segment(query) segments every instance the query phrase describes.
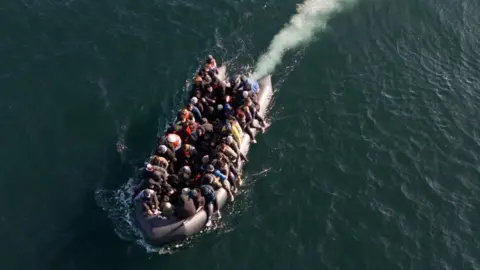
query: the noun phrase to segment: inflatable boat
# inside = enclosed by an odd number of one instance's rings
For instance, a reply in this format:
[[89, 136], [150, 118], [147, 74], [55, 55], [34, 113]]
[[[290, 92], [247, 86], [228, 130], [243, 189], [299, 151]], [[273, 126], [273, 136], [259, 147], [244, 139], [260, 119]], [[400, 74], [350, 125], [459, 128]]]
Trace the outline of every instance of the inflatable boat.
[[[168, 218], [155, 216], [151, 217], [147, 217], [143, 215], [142, 206], [141, 202], [136, 202], [134, 206], [134, 218], [137, 226], [142, 233], [145, 240], [150, 244], [158, 246], [180, 241], [199, 232], [204, 228], [207, 221], [207, 215], [206, 210], [202, 209], [198, 211], [195, 215], [186, 219], [180, 219], [174, 216]], [[260, 109], [258, 113], [263, 117], [265, 117], [269, 103], [273, 93], [271, 82], [271, 76], [269, 75], [258, 81], [260, 88], [258, 94], [258, 101], [260, 105]], [[218, 205], [220, 209], [224, 207], [227, 202], [228, 197], [226, 189], [220, 188], [216, 193]], [[250, 146], [250, 139], [248, 135], [244, 133], [240, 146], [240, 150], [246, 155]], [[226, 77], [226, 66], [218, 67], [218, 77], [223, 81]], [[239, 161], [239, 170], [244, 165]], [[255, 133], [256, 129], [251, 131]]]

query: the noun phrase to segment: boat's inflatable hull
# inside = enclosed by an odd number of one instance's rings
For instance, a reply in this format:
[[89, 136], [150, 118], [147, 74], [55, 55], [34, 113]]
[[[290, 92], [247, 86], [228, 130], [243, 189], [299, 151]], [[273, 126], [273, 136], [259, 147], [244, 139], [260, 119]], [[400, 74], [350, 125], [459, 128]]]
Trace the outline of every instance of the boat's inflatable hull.
[[[162, 245], [182, 240], [199, 232], [204, 228], [207, 220], [207, 214], [205, 209], [198, 212], [193, 216], [187, 219], [181, 220], [175, 217], [171, 217], [167, 219], [163, 219], [158, 217], [147, 218], [143, 215], [143, 211], [141, 203], [136, 203], [135, 205], [134, 214], [135, 220], [145, 239], [149, 243], [155, 245]], [[259, 114], [264, 118], [266, 113], [272, 93], [272, 88], [270, 75], [259, 81], [260, 89], [258, 96], [258, 100], [260, 104], [260, 109]], [[227, 192], [222, 188], [216, 191], [217, 195], [217, 201], [221, 210], [226, 203], [228, 198]], [[248, 151], [250, 143], [250, 139], [248, 135], [244, 134], [241, 145], [241, 151], [246, 154]], [[219, 77], [223, 80], [226, 74], [226, 66], [219, 67]]]

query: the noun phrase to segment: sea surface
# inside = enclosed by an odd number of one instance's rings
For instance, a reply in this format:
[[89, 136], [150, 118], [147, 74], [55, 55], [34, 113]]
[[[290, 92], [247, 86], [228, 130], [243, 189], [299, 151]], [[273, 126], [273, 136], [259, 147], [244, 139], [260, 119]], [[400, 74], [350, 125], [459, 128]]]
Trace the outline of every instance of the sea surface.
[[275, 93], [268, 118], [272, 125], [251, 149], [245, 170], [246, 184], [236, 202], [224, 209], [224, 219], [212, 230], [179, 245], [158, 249], [145, 245], [128, 218], [129, 185], [155, 144], [156, 135], [160, 134], [187, 96], [186, 83], [194, 74], [198, 64], [208, 54], [213, 54], [219, 63], [227, 63], [231, 74], [251, 70], [274, 36], [296, 11], [299, 0], [139, 0], [7, 0], [0, 4], [0, 239], [0, 270], [207, 269], [294, 269], [383, 269], [480, 269], [479, 197], [480, 193], [480, 46], [480, 2], [476, 0], [359, 0], [356, 5], [333, 16], [313, 40], [287, 53], [273, 74]]

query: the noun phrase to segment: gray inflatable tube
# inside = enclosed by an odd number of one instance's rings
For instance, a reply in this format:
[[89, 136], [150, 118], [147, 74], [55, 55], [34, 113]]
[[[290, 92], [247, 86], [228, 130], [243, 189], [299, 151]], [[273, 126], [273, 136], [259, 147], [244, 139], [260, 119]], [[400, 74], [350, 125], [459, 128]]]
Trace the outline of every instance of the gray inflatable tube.
[[[144, 238], [149, 244], [156, 245], [162, 245], [183, 240], [188, 237], [201, 231], [205, 226], [207, 219], [207, 215], [206, 210], [202, 209], [190, 218], [181, 220], [173, 216], [167, 219], [158, 217], [152, 217], [148, 218], [143, 215], [143, 208], [141, 203], [137, 202], [134, 207], [134, 218], [137, 226], [142, 233]], [[271, 76], [270, 75], [259, 80], [260, 90], [258, 94], [258, 100], [260, 104], [260, 109], [259, 114], [263, 117], [265, 117], [273, 92], [271, 82]], [[217, 201], [221, 210], [227, 202], [227, 191], [222, 188], [216, 191]], [[246, 155], [250, 146], [250, 139], [248, 135], [244, 134], [241, 144], [241, 151]], [[219, 78], [223, 80], [226, 75], [226, 66], [219, 67]], [[240, 163], [240, 168], [244, 165]]]

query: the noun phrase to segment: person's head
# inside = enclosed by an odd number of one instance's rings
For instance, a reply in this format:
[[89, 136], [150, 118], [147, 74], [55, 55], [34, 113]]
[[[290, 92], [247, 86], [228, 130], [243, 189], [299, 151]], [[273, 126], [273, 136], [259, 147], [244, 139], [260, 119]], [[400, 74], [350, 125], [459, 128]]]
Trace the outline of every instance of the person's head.
[[212, 114], [214, 112], [214, 108], [212, 106], [208, 106], [208, 108], [207, 109], [209, 114]]
[[153, 166], [151, 165], [153, 164], [147, 163], [145, 167], [147, 171], [151, 171], [150, 172], [154, 170]]
[[214, 60], [213, 56], [212, 55], [208, 55], [207, 57], [207, 61], [211, 61]]
[[208, 122], [207, 118], [201, 118], [201, 123], [204, 124], [208, 123]]
[[205, 132], [204, 128], [200, 127], [198, 127], [197, 130], [197, 136], [201, 137], [202, 136], [206, 133]]
[[175, 134], [171, 133], [167, 135], [167, 141], [170, 143], [174, 143], [176, 141], [176, 137]]
[[178, 115], [179, 119], [179, 121], [183, 121], [182, 122], [186, 120], [188, 113], [187, 115], [183, 112], [188, 110], [184, 109], [181, 109], [183, 110], [180, 110]]
[[167, 162], [165, 158], [158, 156], [153, 156], [150, 161], [150, 164], [154, 165], [158, 165], [157, 166], [162, 164], [166, 162]]
[[243, 98], [245, 98], [245, 99], [249, 97], [249, 92], [247, 91], [243, 91], [242, 94]]
[[193, 105], [197, 104], [198, 100], [198, 98], [196, 97], [192, 97], [190, 100], [190, 104], [194, 104]]
[[191, 176], [191, 170], [189, 166], [183, 166], [180, 170], [181, 173], [183, 177], [188, 178]]
[[247, 81], [247, 77], [245, 75], [241, 75], [240, 78], [242, 82], [243, 80], [243, 82]]
[[208, 155], [204, 155], [202, 158], [202, 163], [204, 164], [208, 164], [210, 160], [209, 156]]
[[249, 97], [245, 99], [244, 104], [248, 106], [250, 106], [252, 103], [251, 99]]
[[225, 144], [223, 143], [219, 143], [216, 147], [216, 151], [221, 151], [219, 152], [224, 151], [225, 147]]
[[189, 191], [188, 195], [190, 198], [194, 198], [197, 197], [198, 193], [197, 190], [193, 189]]
[[226, 142], [227, 144], [231, 144], [233, 141], [233, 137], [230, 135], [226, 137]]
[[225, 104], [224, 108], [225, 110], [226, 111], [230, 111], [232, 108], [230, 104]]
[[146, 189], [145, 188], [145, 192], [144, 194], [146, 198], [148, 198], [153, 197], [151, 196], [155, 193], [153, 189], [153, 185], [151, 189], [150, 187]]
[[217, 106], [217, 110], [220, 111], [224, 110], [223, 109], [223, 105], [222, 104], [218, 104]]
[[161, 155], [162, 154], [166, 153], [168, 149], [167, 148], [165, 145], [159, 145], [158, 147], [158, 151]]
[[186, 109], [190, 111], [193, 109], [194, 105], [192, 103], [188, 103], [186, 106]]
[[183, 144], [181, 147], [182, 150], [185, 156], [188, 158], [191, 156], [191, 146], [187, 144]]
[[206, 171], [210, 173], [214, 172], [215, 169], [213, 165], [211, 164], [209, 164], [206, 169]]
[[225, 165], [225, 163], [221, 160], [223, 159], [218, 159], [217, 161], [216, 159], [215, 168], [219, 169], [224, 167]]
[[207, 174], [203, 176], [202, 183], [205, 184], [210, 184], [214, 182], [214, 176], [211, 174]]
[[181, 195], [187, 195], [190, 191], [190, 189], [186, 187], [187, 188], [183, 188], [181, 193], [183, 194]]
[[211, 93], [213, 91], [213, 87], [212, 86], [208, 86], [207, 89], [207, 91]]
[[162, 211], [163, 215], [166, 215], [167, 216], [172, 214], [173, 212], [173, 207], [171, 203], [169, 202], [165, 202], [164, 207], [163, 205]]
[[194, 94], [194, 97], [198, 98], [196, 99], [201, 99], [202, 97], [202, 92], [200, 90], [196, 90]]
[[199, 85], [200, 84], [202, 83], [202, 77], [198, 75], [195, 77], [195, 84]]

